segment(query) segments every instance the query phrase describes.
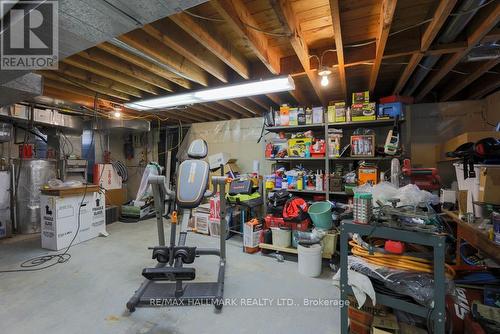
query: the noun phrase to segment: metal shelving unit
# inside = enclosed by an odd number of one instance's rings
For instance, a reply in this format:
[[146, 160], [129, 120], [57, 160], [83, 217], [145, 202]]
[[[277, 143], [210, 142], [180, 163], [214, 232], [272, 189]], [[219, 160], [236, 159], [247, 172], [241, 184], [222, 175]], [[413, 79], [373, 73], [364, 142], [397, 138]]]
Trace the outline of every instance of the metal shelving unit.
[[[363, 121], [355, 122], [327, 123], [291, 126], [284, 126], [266, 127], [265, 130], [271, 132], [277, 133], [282, 132], [301, 132], [311, 130], [315, 130], [316, 132], [323, 131], [323, 135], [326, 141], [328, 134], [328, 128], [354, 128], [359, 126], [376, 127], [391, 127], [394, 123], [394, 119], [381, 119], [383, 120]], [[274, 158], [265, 158], [269, 161], [294, 162], [314, 162], [323, 161], [325, 174], [329, 175], [332, 168], [330, 168], [330, 163], [355, 161], [370, 161], [374, 162], [387, 161], [393, 160], [394, 156], [386, 156], [366, 157], [362, 158], [358, 157], [351, 157], [329, 158], [328, 153], [323, 157], [314, 157], [306, 158], [296, 157]], [[326, 200], [330, 200], [330, 195], [337, 196], [349, 196], [344, 192], [329, 192], [329, 178], [326, 179], [325, 186], [325, 190], [320, 192], [304, 190], [288, 190], [291, 192], [317, 194], [325, 194]], [[325, 112], [323, 118], [327, 120], [327, 112]], [[405, 120], [399, 120], [400, 124]], [[399, 159], [400, 157], [395, 157]]]
[[[405, 301], [380, 293], [376, 293], [376, 303], [400, 310], [425, 318], [430, 318], [433, 322], [433, 333], [438, 334], [445, 334], [445, 296], [446, 292], [445, 279], [445, 236], [437, 234], [415, 231], [410, 231], [386, 227], [380, 227], [372, 225], [367, 225], [355, 224], [349, 221], [343, 221], [340, 230], [340, 259], [341, 275], [340, 279], [341, 293], [341, 300], [347, 300], [347, 295], [352, 294], [352, 290], [348, 285], [347, 273], [348, 261], [348, 249], [349, 233], [356, 233], [360, 235], [406, 242], [411, 243], [429, 246], [433, 247], [434, 275], [434, 292], [433, 307], [429, 308], [418, 304]], [[348, 307], [341, 307], [341, 334], [348, 334]]]

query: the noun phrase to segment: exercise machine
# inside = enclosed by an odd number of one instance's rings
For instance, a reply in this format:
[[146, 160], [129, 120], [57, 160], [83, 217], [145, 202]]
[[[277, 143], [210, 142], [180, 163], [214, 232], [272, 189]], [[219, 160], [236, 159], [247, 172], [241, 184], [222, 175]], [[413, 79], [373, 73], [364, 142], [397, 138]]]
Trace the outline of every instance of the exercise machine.
[[[211, 180], [214, 186], [214, 192], [208, 191], [209, 179], [209, 164], [203, 160], [208, 152], [207, 143], [203, 140], [197, 139], [192, 142], [187, 152], [189, 159], [182, 162], [179, 166], [177, 185], [177, 192], [173, 192], [165, 186], [165, 177], [160, 175], [149, 176], [148, 183], [152, 185], [156, 213], [159, 245], [152, 248], [152, 258], [158, 261], [156, 267], [143, 269], [142, 274], [146, 279], [130, 299], [126, 306], [130, 312], [134, 312], [137, 306], [173, 306], [213, 304], [216, 310], [221, 310], [223, 305], [224, 280], [226, 261], [225, 243], [226, 239], [226, 218], [221, 218], [220, 227], [220, 242], [219, 249], [213, 248], [200, 248], [186, 245], [188, 223], [194, 208], [198, 207], [204, 198], [218, 192], [220, 197], [220, 217], [226, 217], [225, 192], [226, 177], [220, 176], [214, 176]], [[217, 282], [196, 282], [184, 283], [184, 281], [193, 281], [196, 277], [196, 270], [192, 267], [184, 267], [184, 264], [192, 264], [199, 255], [211, 255], [220, 257]], [[166, 246], [163, 220], [165, 212], [165, 204], [175, 198], [177, 209], [181, 212], [180, 223], [178, 228], [177, 211], [172, 212], [169, 244]]]

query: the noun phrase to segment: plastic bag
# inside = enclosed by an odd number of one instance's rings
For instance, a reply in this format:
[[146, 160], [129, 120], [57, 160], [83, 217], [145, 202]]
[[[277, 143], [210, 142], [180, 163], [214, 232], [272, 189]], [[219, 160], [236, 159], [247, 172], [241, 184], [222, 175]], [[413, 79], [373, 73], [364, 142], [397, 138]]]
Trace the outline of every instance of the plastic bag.
[[[384, 204], [388, 204], [388, 200], [393, 199], [399, 199], [397, 206], [404, 206], [408, 205], [415, 206], [422, 202], [436, 204], [439, 202], [439, 198], [427, 191], [421, 190], [415, 184], [409, 184], [400, 188], [397, 188], [389, 182], [381, 182], [372, 187], [371, 191], [364, 191], [367, 192], [371, 192], [373, 196], [373, 202], [374, 206], [378, 206], [376, 202], [378, 200], [382, 201]], [[357, 188], [364, 187], [362, 186]]]
[[[434, 280], [432, 274], [414, 271], [409, 271], [393, 269], [369, 263], [357, 256], [348, 256], [348, 264], [349, 268], [364, 274], [383, 283], [385, 287], [398, 293], [412, 297], [417, 302], [422, 305], [429, 307], [433, 307], [434, 291]], [[453, 293], [454, 285], [452, 281], [446, 280], [446, 289], [447, 293]]]
[[392, 183], [384, 181], [379, 183], [374, 186], [372, 190], [373, 204], [376, 205], [377, 200], [379, 200], [385, 203], [390, 199], [397, 198], [398, 194], [398, 188], [395, 187]]
[[353, 192], [356, 194], [357, 193], [372, 193], [373, 189], [372, 185], [370, 183], [366, 183], [362, 185], [357, 187], [353, 188]]

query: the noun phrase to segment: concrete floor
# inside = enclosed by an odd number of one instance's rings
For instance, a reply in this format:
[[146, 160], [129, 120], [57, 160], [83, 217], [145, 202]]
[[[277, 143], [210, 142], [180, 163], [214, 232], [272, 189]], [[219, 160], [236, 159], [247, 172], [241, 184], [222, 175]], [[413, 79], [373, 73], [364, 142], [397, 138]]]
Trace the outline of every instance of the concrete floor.
[[[140, 308], [130, 315], [126, 310], [125, 303], [142, 282], [141, 272], [143, 267], [155, 264], [147, 247], [157, 242], [155, 220], [150, 220], [135, 224], [115, 223], [107, 227], [110, 234], [107, 238], [100, 237], [72, 247], [69, 252], [72, 256], [70, 261], [42, 271], [34, 272], [0, 274], [0, 327], [2, 333], [125, 333], [129, 334], [190, 333], [302, 333], [313, 332], [317, 334], [339, 332], [339, 308], [331, 306], [303, 306], [303, 298], [318, 298], [335, 299], [339, 296], [331, 283], [332, 272], [325, 267], [321, 278], [308, 278], [298, 274], [297, 263], [288, 261], [280, 264], [274, 259], [256, 254], [246, 254], [241, 251], [241, 242], [237, 240], [228, 240], [228, 264], [226, 272], [225, 298], [235, 298], [239, 304], [241, 298], [274, 298], [274, 306], [225, 306], [220, 314], [214, 313], [213, 306], [155, 308]], [[0, 242], [0, 270], [17, 268], [19, 263], [29, 258], [48, 253], [41, 249], [39, 239], [29, 238], [23, 240]], [[195, 265], [199, 280], [214, 278], [217, 270], [217, 258], [211, 256], [197, 259]], [[203, 247], [216, 247], [218, 239], [190, 233], [188, 243]], [[276, 306], [277, 298], [293, 298], [294, 306]]]

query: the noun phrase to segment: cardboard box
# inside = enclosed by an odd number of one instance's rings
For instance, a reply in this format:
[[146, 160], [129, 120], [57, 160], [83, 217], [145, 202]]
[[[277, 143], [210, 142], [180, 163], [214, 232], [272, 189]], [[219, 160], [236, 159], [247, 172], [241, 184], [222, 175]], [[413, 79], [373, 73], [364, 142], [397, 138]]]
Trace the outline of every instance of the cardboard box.
[[480, 167], [479, 186], [479, 201], [487, 203], [500, 205], [500, 168], [484, 167]]
[[500, 138], [500, 132], [490, 131], [475, 131], [471, 132], [465, 132], [457, 136], [450, 139], [441, 145], [441, 155], [440, 153], [441, 160], [450, 160], [450, 158], [446, 157], [446, 152], [451, 152], [458, 148], [461, 145], [468, 142], [476, 142], [481, 139], [489, 137]]
[[298, 124], [298, 109], [296, 108], [290, 108], [289, 111], [289, 125], [292, 126], [297, 126]]
[[106, 204], [121, 207], [121, 204], [122, 205], [127, 202], [127, 190], [125, 189], [107, 189], [109, 190], [105, 190], [105, 194]]
[[122, 179], [111, 164], [94, 164], [94, 171], [93, 175], [94, 183], [107, 190], [112, 189], [122, 189]]
[[92, 220], [90, 232], [90, 239], [98, 236], [102, 233], [106, 233], [106, 213], [105, 208], [106, 206], [105, 193], [95, 192], [93, 193], [92, 208]]
[[202, 213], [197, 211], [194, 215], [195, 225], [196, 232], [199, 233], [207, 235], [209, 234], [209, 223], [210, 225], [209, 218], [209, 214], [205, 213]]
[[227, 164], [230, 160], [229, 154], [227, 153], [221, 152], [208, 156], [208, 162], [211, 170], [215, 169], [220, 168], [221, 165], [223, 165]]
[[333, 105], [329, 105], [327, 108], [327, 113], [328, 123], [334, 123], [335, 121], [335, 106]]
[[365, 103], [369, 103], [369, 91], [364, 91], [362, 92], [356, 92], [352, 93], [352, 104]]
[[376, 104], [374, 103], [362, 103], [360, 104], [352, 104], [351, 109], [351, 119], [353, 122], [356, 121], [367, 121], [374, 120], [376, 119], [376, 115], [375, 108]]
[[74, 245], [89, 239], [91, 234], [92, 216], [92, 196], [87, 197], [82, 201], [82, 196], [60, 197], [55, 196], [41, 195], [40, 198], [41, 222], [41, 238], [42, 248], [53, 250], [60, 250], [69, 246], [72, 240]]
[[345, 122], [347, 121], [346, 116], [346, 109], [345, 102], [334, 103], [335, 113], [335, 121], [336, 123]]
[[280, 108], [280, 125], [283, 126], [288, 126], [289, 124], [289, 110], [290, 110], [289, 106], [285, 105], [282, 105]]
[[[223, 167], [223, 174], [227, 176], [229, 172], [231, 172], [235, 174], [239, 174], [240, 173], [240, 169], [236, 163], [237, 159], [230, 159], [228, 163], [226, 163]], [[213, 190], [212, 176], [221, 176], [221, 170], [222, 169], [218, 168], [211, 171], [209, 175], [209, 190]], [[228, 192], [229, 188], [229, 184], [226, 184], [226, 193]]]
[[373, 317], [372, 328], [372, 333], [375, 334], [382, 334], [399, 333], [399, 325], [396, 316], [393, 314], [387, 314], [387, 315], [383, 317], [379, 316], [375, 316]]

